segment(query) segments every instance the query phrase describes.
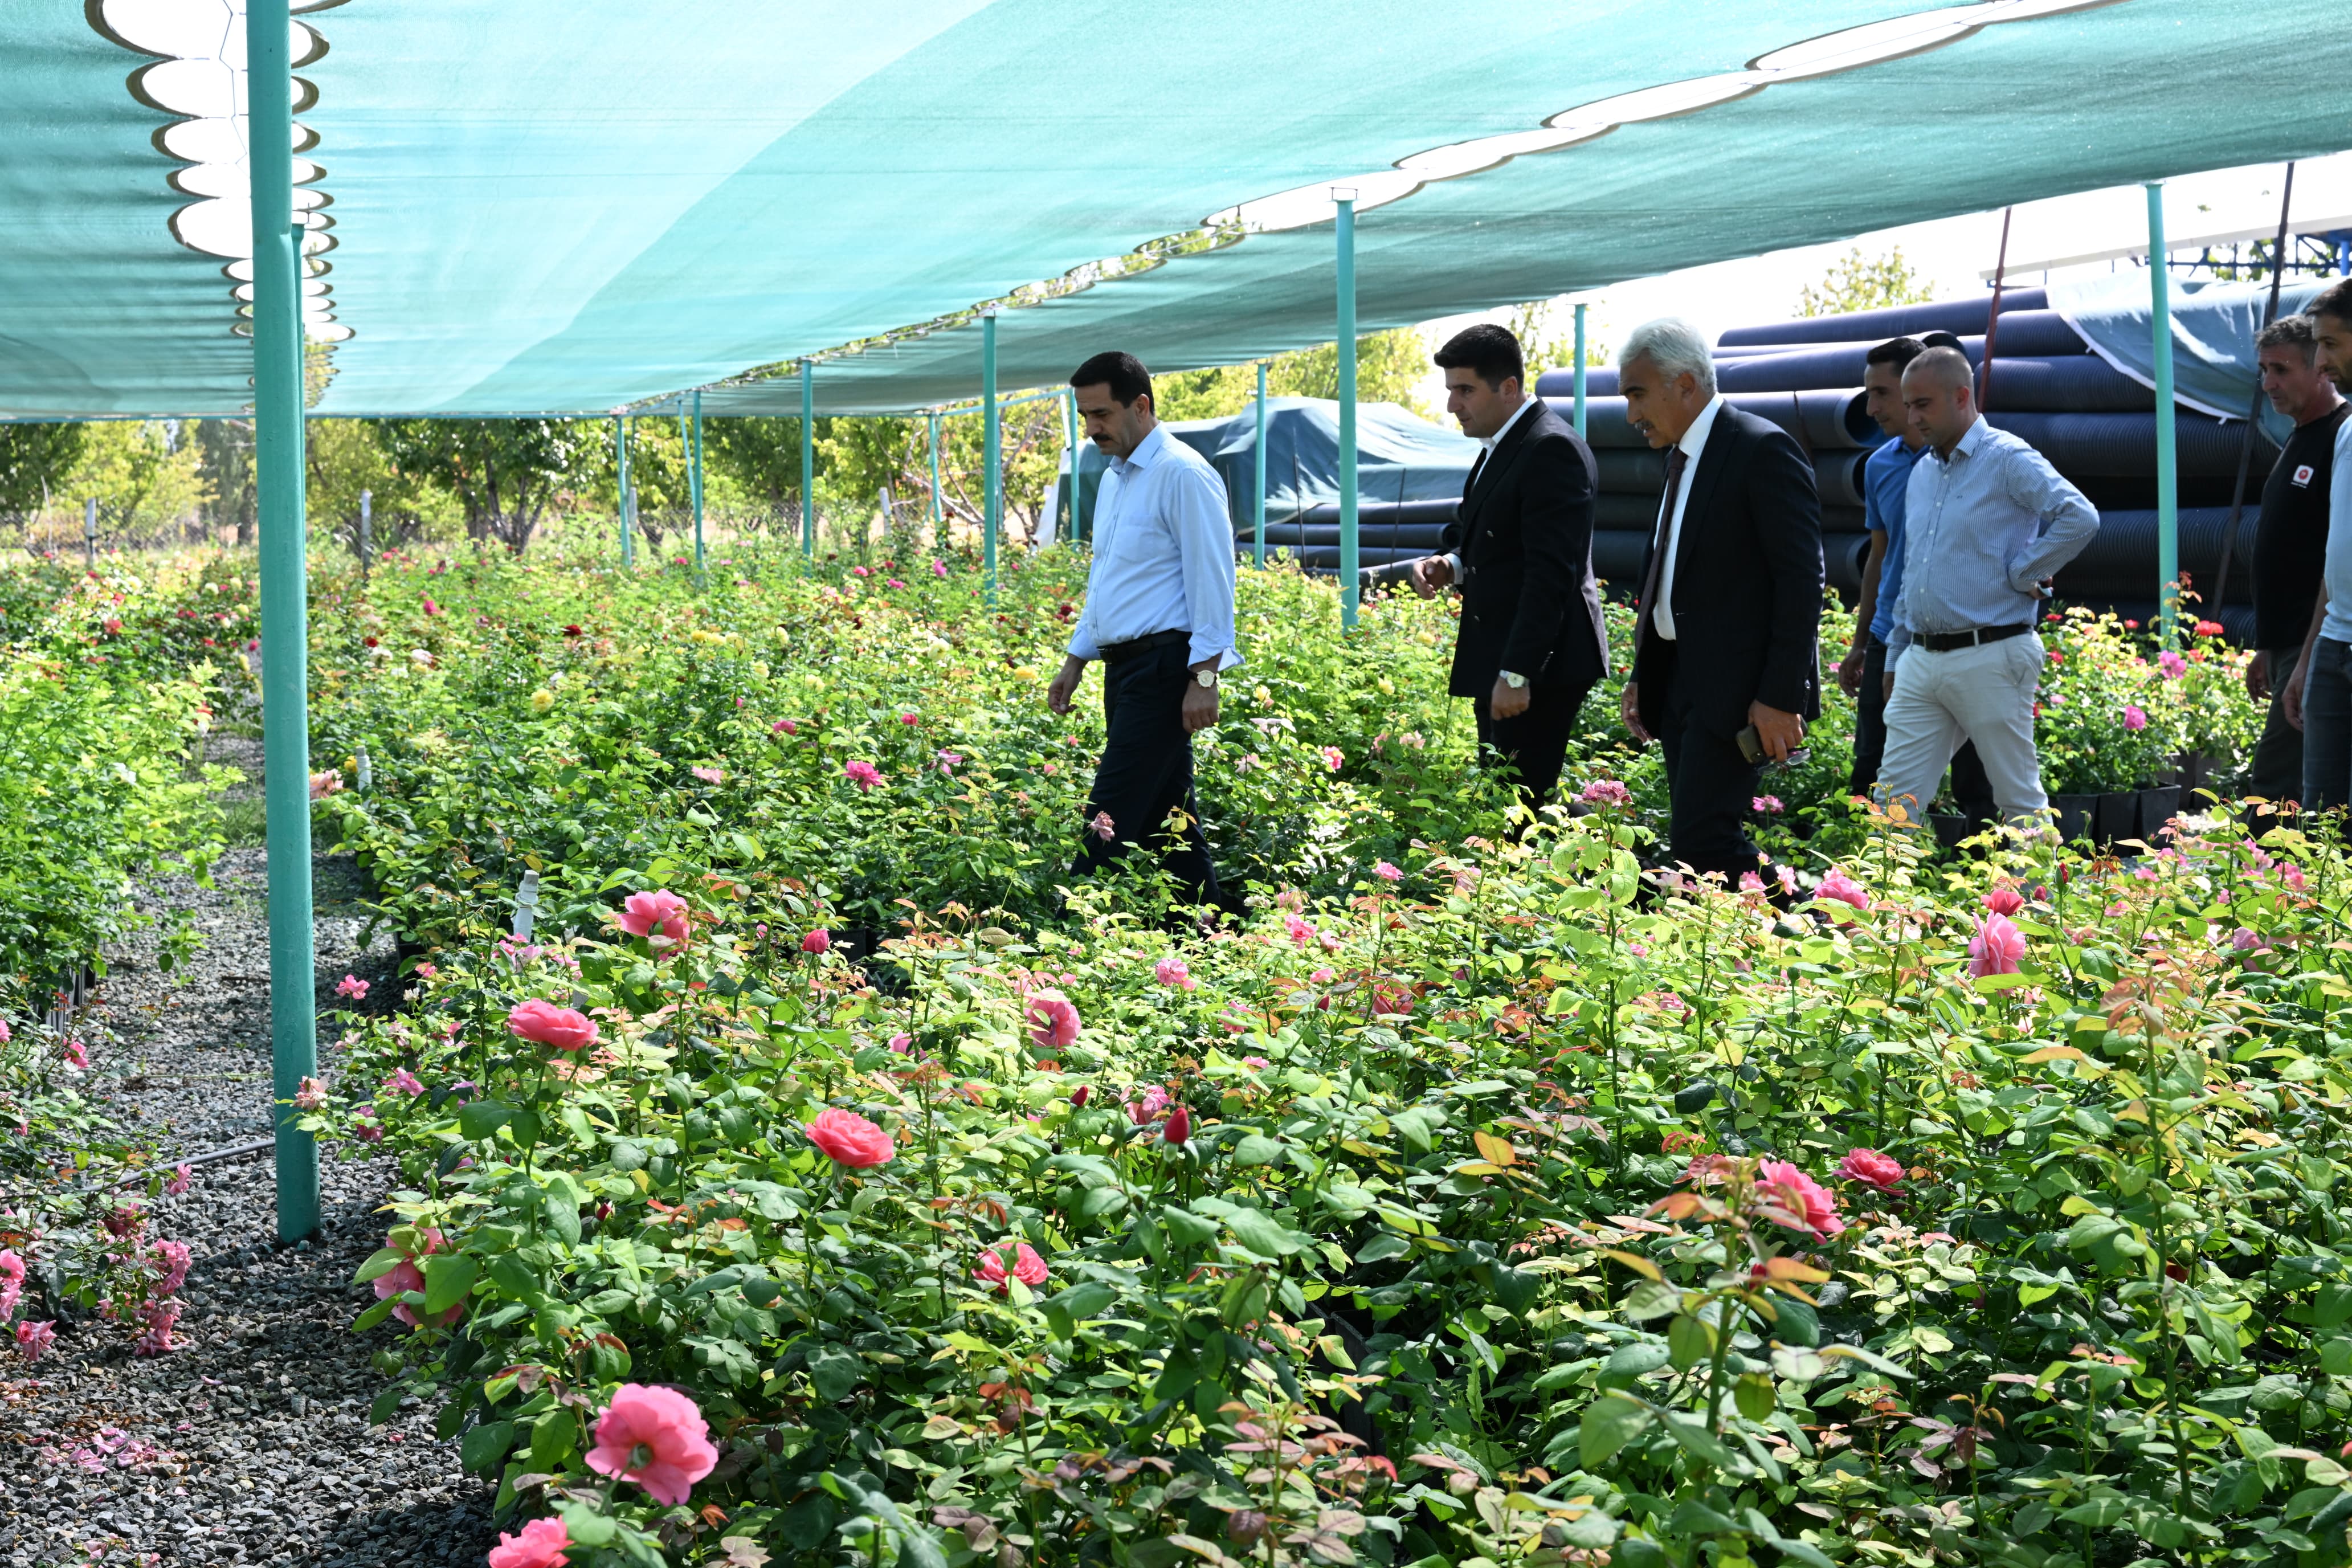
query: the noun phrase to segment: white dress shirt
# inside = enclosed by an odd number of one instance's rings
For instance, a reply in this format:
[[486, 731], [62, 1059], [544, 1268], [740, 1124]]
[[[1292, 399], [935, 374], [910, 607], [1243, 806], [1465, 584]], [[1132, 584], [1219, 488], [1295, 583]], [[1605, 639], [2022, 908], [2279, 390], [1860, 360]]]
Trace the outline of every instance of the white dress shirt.
[[1205, 459], [1156, 425], [1127, 458], [1111, 461], [1093, 510], [1094, 538], [1087, 601], [1066, 651], [1082, 659], [1097, 659], [1103, 648], [1172, 629], [1190, 633], [1190, 664], [1216, 658], [1220, 670], [1243, 662], [1234, 647], [1235, 549], [1223, 481]]
[[1664, 639], [1675, 640], [1676, 633], [1671, 607], [1672, 589], [1675, 575], [1682, 524], [1703, 448], [1724, 402], [1719, 392], [1710, 399], [1675, 446], [1685, 454], [1685, 467], [1680, 484], [1676, 487], [1673, 514], [1668, 520], [1656, 605], [1653, 612], [1654, 627]]
[[[1503, 438], [1518, 420], [1537, 405], [1538, 399], [1528, 395], [1493, 435], [1479, 438], [1485, 454], [1480, 462], [1490, 461], [1495, 451]], [[1463, 566], [1457, 552], [1450, 552], [1439, 558], [1447, 563], [1454, 580], [1459, 582]]]

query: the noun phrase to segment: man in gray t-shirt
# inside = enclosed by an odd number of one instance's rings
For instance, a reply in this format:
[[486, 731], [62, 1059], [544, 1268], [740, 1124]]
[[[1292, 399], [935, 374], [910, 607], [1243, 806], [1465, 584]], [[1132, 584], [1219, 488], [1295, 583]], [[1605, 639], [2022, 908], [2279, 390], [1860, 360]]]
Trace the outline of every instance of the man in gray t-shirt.
[[[2305, 734], [2303, 805], [2308, 810], [2325, 810], [2352, 804], [2352, 420], [2338, 427], [2335, 447], [2322, 601], [2285, 695], [2286, 718], [2302, 728]], [[2333, 284], [2307, 305], [2317, 361], [2340, 388], [2352, 393], [2352, 279]]]

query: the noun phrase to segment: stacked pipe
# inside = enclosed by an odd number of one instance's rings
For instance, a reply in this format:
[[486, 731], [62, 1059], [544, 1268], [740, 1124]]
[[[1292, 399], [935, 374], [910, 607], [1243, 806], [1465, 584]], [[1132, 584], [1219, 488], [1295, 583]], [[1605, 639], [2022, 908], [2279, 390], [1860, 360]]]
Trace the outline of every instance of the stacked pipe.
[[[1459, 506], [1455, 499], [1394, 501], [1360, 500], [1358, 521], [1360, 569], [1386, 569], [1437, 552], [1444, 528], [1454, 520]], [[1337, 572], [1339, 563], [1339, 504], [1335, 500], [1309, 504], [1286, 520], [1267, 521], [1265, 534], [1268, 552], [1279, 550], [1293, 552], [1303, 567], [1314, 572]], [[1398, 574], [1376, 570], [1376, 579]]]
[[[2096, 357], [2037, 289], [2004, 294], [1989, 380], [1983, 376], [1990, 298], [1820, 317], [1725, 331], [1716, 349], [1718, 384], [1729, 402], [1788, 428], [1813, 463], [1822, 502], [1829, 583], [1848, 595], [1859, 586], [1862, 464], [1883, 437], [1864, 413], [1859, 388], [1868, 349], [1894, 336], [1951, 331], [1979, 372], [1990, 423], [2028, 440], [2102, 510], [2099, 538], [2056, 579], [2061, 599], [2138, 616], [2153, 610], [2157, 571], [2156, 415], [2153, 393]], [[1589, 437], [1600, 459], [1601, 500], [1595, 536], [1595, 572], [1627, 592], [1639, 573], [1663, 491], [1663, 463], [1626, 425], [1613, 367], [1588, 370]], [[2179, 560], [2193, 588], [2210, 594], [2222, 557], [2243, 426], [2176, 409], [2174, 423], [2179, 489]], [[2254, 504], [2276, 447], [2257, 439], [2245, 510], [2231, 555], [2231, 604], [2217, 616], [2210, 603], [2200, 611], [2241, 632], [2247, 601]], [[1537, 389], [1565, 410], [1570, 372], [1546, 374]]]

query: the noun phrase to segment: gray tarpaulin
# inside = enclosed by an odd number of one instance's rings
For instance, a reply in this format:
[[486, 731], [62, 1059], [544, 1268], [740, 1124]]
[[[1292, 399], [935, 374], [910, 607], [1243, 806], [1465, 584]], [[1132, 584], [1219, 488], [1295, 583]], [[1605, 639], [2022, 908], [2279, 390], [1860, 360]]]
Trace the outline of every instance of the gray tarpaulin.
[[[2269, 284], [2176, 282], [2169, 294], [2175, 395], [2179, 405], [2219, 418], [2242, 420], [2257, 389], [2254, 342], [2269, 300]], [[2137, 268], [2087, 280], [2050, 285], [2048, 301], [2109, 365], [2141, 384], [2154, 388], [2152, 313], [2148, 272]], [[2287, 283], [2280, 293], [2279, 314], [2296, 313], [2331, 280]], [[2293, 425], [2264, 406], [2263, 427], [2275, 442], [2284, 443]]]

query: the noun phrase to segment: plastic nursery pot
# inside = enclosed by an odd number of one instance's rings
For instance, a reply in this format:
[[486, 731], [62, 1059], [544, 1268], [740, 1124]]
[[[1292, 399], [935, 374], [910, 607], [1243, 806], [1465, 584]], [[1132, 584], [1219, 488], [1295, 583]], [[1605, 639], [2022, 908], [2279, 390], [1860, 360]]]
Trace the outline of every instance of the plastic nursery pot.
[[2097, 842], [2105, 845], [2137, 836], [2139, 820], [2138, 802], [2139, 791], [2102, 792], [2097, 797], [2094, 833]]
[[1959, 814], [1931, 813], [1931, 824], [1939, 845], [1947, 850], [1955, 849], [1970, 834], [1972, 824], [1966, 816]]
[[2154, 787], [2139, 792], [2139, 820], [2137, 836], [2154, 846], [2157, 842], [2158, 835], [2180, 809], [2183, 789], [2179, 784]]
[[2055, 817], [2055, 826], [2062, 841], [2072, 844], [2090, 837], [2093, 830], [2093, 819], [2099, 795], [2087, 794], [2061, 794], [2049, 797]]

